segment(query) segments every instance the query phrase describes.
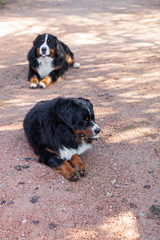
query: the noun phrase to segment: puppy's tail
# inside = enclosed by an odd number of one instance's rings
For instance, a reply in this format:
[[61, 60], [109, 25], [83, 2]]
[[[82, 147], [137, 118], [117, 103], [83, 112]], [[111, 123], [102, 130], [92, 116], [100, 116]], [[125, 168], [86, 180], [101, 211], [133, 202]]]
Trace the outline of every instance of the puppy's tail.
[[81, 66], [80, 63], [76, 62], [73, 63], [73, 68], [76, 69], [77, 69]]
[[66, 59], [67, 63], [71, 66], [73, 66], [74, 69], [78, 69], [80, 67], [80, 63], [79, 63], [74, 60], [74, 56], [72, 52], [69, 50], [69, 53], [66, 53]]

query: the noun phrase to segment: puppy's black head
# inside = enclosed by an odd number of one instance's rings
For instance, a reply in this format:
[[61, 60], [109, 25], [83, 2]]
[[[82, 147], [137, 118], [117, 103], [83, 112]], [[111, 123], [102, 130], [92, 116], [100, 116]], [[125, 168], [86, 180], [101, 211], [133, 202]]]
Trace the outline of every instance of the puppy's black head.
[[48, 57], [52, 57], [52, 59], [55, 55], [55, 52], [59, 50], [60, 46], [59, 48], [60, 43], [56, 37], [50, 34], [41, 34], [43, 35], [38, 35], [36, 39], [35, 39], [33, 43], [35, 48], [37, 57], [44, 57], [42, 58]]
[[92, 104], [89, 100], [81, 98], [76, 98], [70, 99], [72, 98], [68, 99], [61, 99], [59, 103], [58, 105], [57, 103], [57, 113], [59, 118], [69, 127], [73, 129], [78, 137], [85, 137], [93, 139], [97, 139], [100, 131], [100, 129], [97, 124], [96, 126], [94, 113]]

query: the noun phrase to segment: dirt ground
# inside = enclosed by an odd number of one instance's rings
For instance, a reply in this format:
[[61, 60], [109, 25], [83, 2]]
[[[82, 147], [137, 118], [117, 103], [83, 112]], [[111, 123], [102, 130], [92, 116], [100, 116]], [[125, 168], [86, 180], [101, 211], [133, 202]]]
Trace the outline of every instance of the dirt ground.
[[[51, 0], [47, 1], [41, 0], [11, 0], [0, 6], [0, 94], [0, 240], [83, 240], [87, 239], [102, 240], [160, 240], [160, 213], [154, 214], [150, 210], [151, 205], [160, 205], [160, 85], [160, 34], [159, 30], [160, 16], [160, 2], [156, 0], [127, 0], [121, 1], [97, 0]], [[59, 96], [85, 97], [91, 100], [94, 105], [97, 123], [102, 129], [99, 140], [94, 142], [93, 149], [83, 154], [82, 158], [88, 171], [87, 176], [74, 183], [66, 180], [54, 170], [37, 162], [37, 158], [28, 144], [25, 137], [22, 125], [24, 117], [30, 108], [39, 101], [53, 98]], [[79, 70], [70, 68], [68, 72], [59, 80], [45, 89], [29, 89], [27, 82], [28, 64], [26, 56], [35, 37], [38, 33], [51, 33], [70, 46], [75, 55], [76, 60], [82, 64]]]

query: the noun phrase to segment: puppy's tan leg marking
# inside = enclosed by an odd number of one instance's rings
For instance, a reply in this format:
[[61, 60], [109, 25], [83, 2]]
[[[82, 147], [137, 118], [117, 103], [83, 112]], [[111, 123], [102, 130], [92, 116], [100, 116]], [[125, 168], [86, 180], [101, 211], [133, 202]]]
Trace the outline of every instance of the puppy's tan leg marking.
[[38, 77], [36, 75], [30, 79], [29, 86], [31, 88], [37, 88], [38, 86], [39, 80], [38, 82]]
[[51, 84], [52, 80], [52, 78], [48, 76], [46, 77], [42, 80], [39, 82], [39, 86], [42, 88], [45, 88]]

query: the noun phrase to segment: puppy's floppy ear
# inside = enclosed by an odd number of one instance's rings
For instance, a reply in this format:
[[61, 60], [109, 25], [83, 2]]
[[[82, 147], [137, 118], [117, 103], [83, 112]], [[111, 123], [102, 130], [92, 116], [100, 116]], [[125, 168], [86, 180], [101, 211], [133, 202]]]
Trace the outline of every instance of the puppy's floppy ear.
[[33, 42], [33, 46], [36, 47], [36, 45], [37, 41], [40, 36], [41, 35], [37, 35], [37, 36]]
[[33, 42], [33, 46], [36, 47], [36, 38]]
[[56, 45], [55, 52], [57, 55], [58, 56], [64, 55], [64, 51], [63, 47], [61, 43], [57, 38], [56, 40]]
[[55, 108], [55, 112], [59, 120], [63, 122], [68, 126], [71, 128], [74, 128], [76, 125], [76, 113], [75, 108], [70, 102], [66, 102], [60, 101], [62, 102], [58, 102], [57, 106]]
[[34, 45], [30, 50], [27, 57], [29, 61], [29, 62], [36, 58], [36, 48]]
[[33, 42], [33, 45], [29, 52], [27, 57], [29, 61], [33, 61], [37, 56], [36, 51], [36, 46], [37, 38], [40, 36], [38, 35]]

